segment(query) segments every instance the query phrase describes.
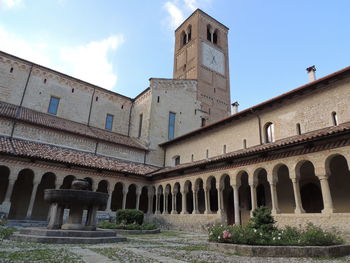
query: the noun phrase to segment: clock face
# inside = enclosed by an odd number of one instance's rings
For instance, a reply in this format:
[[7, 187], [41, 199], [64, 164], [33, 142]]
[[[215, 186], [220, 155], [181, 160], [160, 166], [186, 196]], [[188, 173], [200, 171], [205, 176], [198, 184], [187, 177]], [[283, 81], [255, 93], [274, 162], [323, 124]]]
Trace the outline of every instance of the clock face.
[[202, 64], [207, 67], [223, 75], [225, 75], [225, 60], [223, 52], [211, 46], [204, 42], [202, 42]]

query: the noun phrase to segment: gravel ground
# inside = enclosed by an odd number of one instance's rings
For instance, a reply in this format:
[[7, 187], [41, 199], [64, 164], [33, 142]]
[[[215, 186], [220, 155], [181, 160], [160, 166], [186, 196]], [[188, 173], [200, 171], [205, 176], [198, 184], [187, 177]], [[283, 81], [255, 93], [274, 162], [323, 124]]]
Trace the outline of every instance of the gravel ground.
[[206, 245], [207, 235], [194, 233], [176, 232], [168, 232], [170, 231], [152, 235], [127, 236], [128, 241], [123, 243], [111, 244], [87, 245], [48, 245], [29, 243], [24, 243], [5, 240], [0, 242], [0, 262], [44, 262], [87, 263], [94, 262], [98, 263], [121, 262], [138, 262], [142, 263], [161, 262], [171, 263], [192, 262], [240, 262], [244, 263], [257, 262], [272, 262], [285, 263], [296, 262], [301, 263], [306, 262], [329, 263], [350, 262], [350, 257], [332, 259], [290, 258], [269, 258], [247, 257], [231, 254], [226, 254], [214, 251], [207, 250]]

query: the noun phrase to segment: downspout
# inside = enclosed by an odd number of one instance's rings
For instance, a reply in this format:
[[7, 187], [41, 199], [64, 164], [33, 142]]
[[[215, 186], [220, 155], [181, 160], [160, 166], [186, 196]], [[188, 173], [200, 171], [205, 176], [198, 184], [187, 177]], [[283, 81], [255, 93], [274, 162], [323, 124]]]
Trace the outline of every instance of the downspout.
[[163, 163], [163, 167], [165, 167], [166, 159], [166, 147], [164, 150]]
[[262, 138], [261, 123], [261, 120], [259, 115], [252, 109], [251, 108], [251, 112], [257, 117], [258, 121], [259, 135], [260, 145], [264, 144], [263, 143]]
[[127, 136], [130, 136], [130, 132], [131, 120], [132, 111], [135, 101], [134, 99], [132, 102], [132, 104], [130, 108], [129, 117], [128, 132]]
[[91, 99], [90, 107], [89, 112], [87, 125], [90, 126], [90, 122], [92, 107], [93, 101], [95, 93], [96, 88], [94, 88], [93, 93]]
[[14, 131], [16, 124], [16, 120], [19, 116], [20, 112], [24, 99], [26, 91], [28, 86], [29, 80], [30, 79], [33, 67], [33, 65], [32, 63], [30, 69], [25, 85], [24, 90], [22, 95], [20, 104], [18, 109], [17, 109], [15, 118], [14, 123], [12, 127], [10, 138], [13, 138]]

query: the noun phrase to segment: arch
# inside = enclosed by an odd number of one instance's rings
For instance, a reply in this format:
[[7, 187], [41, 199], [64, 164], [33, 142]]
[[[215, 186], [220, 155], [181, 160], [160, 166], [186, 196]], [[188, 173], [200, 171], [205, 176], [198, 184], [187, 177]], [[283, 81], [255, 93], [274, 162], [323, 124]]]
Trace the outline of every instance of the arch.
[[299, 178], [300, 186], [300, 190], [302, 205], [306, 213], [320, 213], [323, 208], [323, 201], [321, 189], [319, 179], [315, 175], [315, 171], [314, 166], [311, 161], [305, 160], [301, 160], [297, 165], [298, 170], [296, 171]]
[[213, 176], [209, 176], [207, 180], [207, 187], [209, 190], [209, 203], [210, 211], [214, 213], [216, 213], [218, 210], [218, 191], [216, 187], [216, 178]]
[[207, 40], [211, 42], [212, 42], [212, 29], [211, 25], [208, 24], [207, 27]]
[[197, 197], [198, 211], [200, 214], [204, 214], [205, 210], [205, 193], [203, 185], [203, 180], [201, 178], [197, 178], [195, 182], [195, 186], [194, 187], [195, 191], [197, 191]]
[[10, 219], [23, 219], [26, 217], [27, 211], [31, 197], [33, 187], [34, 173], [31, 169], [22, 169], [19, 173], [16, 181], [14, 185], [13, 192], [11, 198], [11, 206], [8, 217]]
[[98, 186], [96, 190], [96, 192], [108, 193], [108, 186], [109, 184], [107, 180], [101, 180], [98, 184]]
[[225, 174], [221, 176], [220, 181], [220, 188], [222, 192], [222, 198], [223, 212], [225, 217], [225, 221], [226, 221], [228, 225], [230, 225], [234, 224], [234, 204], [233, 189], [231, 185], [230, 179], [230, 175]]
[[349, 165], [346, 159], [343, 155], [338, 154], [334, 154], [326, 158], [325, 162], [329, 185], [331, 193], [332, 201], [333, 199], [334, 212], [339, 213], [350, 213], [350, 208], [349, 204], [350, 202], [350, 178]]
[[173, 166], [175, 166], [179, 165], [181, 160], [179, 155], [175, 155], [172, 159]]
[[187, 43], [191, 41], [192, 35], [192, 25], [190, 25], [192, 24], [188, 25], [186, 32], [187, 32]]
[[292, 181], [291, 181], [288, 167], [284, 164], [277, 164], [273, 169], [273, 175], [274, 175], [277, 182], [276, 184], [276, 188], [278, 204], [281, 213], [294, 213], [295, 207], [295, 201]]
[[111, 205], [111, 209], [112, 211], [116, 211], [120, 209], [122, 209], [123, 205], [123, 191], [125, 186], [121, 182], [117, 182], [114, 187], [114, 189], [112, 193]]
[[160, 213], [163, 213], [164, 209], [164, 195], [163, 186], [161, 185], [159, 185], [157, 189], [157, 192], [159, 208]]
[[243, 225], [247, 223], [249, 221], [250, 215], [250, 211], [252, 207], [251, 204], [251, 190], [249, 184], [248, 175], [247, 171], [243, 170], [237, 173], [237, 179], [236, 177], [237, 184], [239, 187], [238, 191], [239, 195], [239, 201], [240, 213], [241, 221]]
[[264, 135], [265, 143], [270, 143], [275, 141], [275, 137], [274, 124], [271, 122], [269, 122], [264, 125]]
[[167, 195], [167, 210], [166, 212], [170, 214], [172, 209], [172, 198], [171, 185], [169, 184], [167, 184], [165, 188], [165, 192]]
[[76, 177], [72, 175], [69, 175], [65, 176], [65, 177], [61, 186], [60, 185], [60, 189], [70, 189], [73, 181]]
[[1, 165], [0, 168], [0, 205], [4, 201], [8, 185], [9, 181], [10, 171], [10, 169], [6, 166]]
[[187, 180], [184, 185], [184, 188], [186, 192], [186, 205], [187, 211], [190, 215], [192, 213], [194, 209], [193, 204], [193, 197], [192, 182], [188, 180]]
[[141, 190], [140, 201], [139, 206], [139, 210], [144, 211], [142, 212], [147, 213], [148, 209], [148, 190], [147, 186], [143, 186]]
[[51, 172], [46, 172], [42, 177], [39, 185], [38, 186], [34, 204], [31, 219], [40, 220], [46, 220], [48, 215], [49, 209], [49, 205], [44, 199], [44, 193], [45, 189], [55, 189], [56, 174], [55, 176], [55, 174]]
[[176, 205], [175, 210], [178, 214], [181, 213], [182, 209], [182, 197], [180, 184], [177, 181], [174, 185], [174, 193], [176, 193]]
[[136, 209], [136, 185], [134, 184], [130, 184], [128, 188], [128, 191], [126, 197], [126, 204], [125, 208], [128, 209]]
[[180, 36], [181, 46], [182, 48], [185, 44], [186, 46], [187, 41], [186, 37], [187, 39], [185, 31], [182, 31]]
[[259, 168], [254, 172], [254, 176], [256, 179], [257, 185], [256, 189], [257, 203], [257, 207], [264, 206], [269, 207], [270, 209], [272, 208], [271, 195], [271, 191], [269, 183], [267, 179], [267, 172], [265, 168]]

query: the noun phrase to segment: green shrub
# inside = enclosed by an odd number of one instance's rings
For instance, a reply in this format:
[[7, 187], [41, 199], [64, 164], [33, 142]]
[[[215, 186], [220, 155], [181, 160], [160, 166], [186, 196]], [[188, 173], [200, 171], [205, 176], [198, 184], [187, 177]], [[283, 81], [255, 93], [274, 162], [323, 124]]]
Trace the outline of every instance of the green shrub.
[[152, 230], [157, 228], [155, 224], [147, 223], [142, 225], [136, 224], [120, 224], [112, 223], [107, 221], [103, 221], [98, 224], [99, 229], [100, 228], [107, 229], [114, 229], [133, 230]]
[[118, 210], [116, 213], [116, 223], [119, 224], [125, 224], [129, 225], [130, 224], [137, 224], [142, 225], [144, 217], [144, 213], [142, 211], [133, 209], [127, 209], [123, 210]]
[[253, 212], [253, 216], [250, 220], [248, 224], [248, 227], [255, 229], [259, 231], [262, 231], [266, 233], [269, 232], [273, 231], [277, 228], [274, 227], [275, 221], [271, 214], [271, 210], [264, 206], [260, 206], [262, 207], [256, 208]]
[[10, 237], [13, 233], [17, 231], [17, 229], [13, 228], [0, 228], [0, 240], [6, 239]]
[[108, 229], [116, 229], [116, 224], [108, 221], [103, 221], [99, 223], [98, 226], [99, 228]]
[[300, 243], [307, 245], [327, 245], [340, 244], [344, 243], [344, 240], [338, 235], [336, 231], [330, 232], [322, 230], [320, 227], [316, 226], [311, 223], [309, 223], [306, 227], [306, 228], [302, 233], [300, 239]]

